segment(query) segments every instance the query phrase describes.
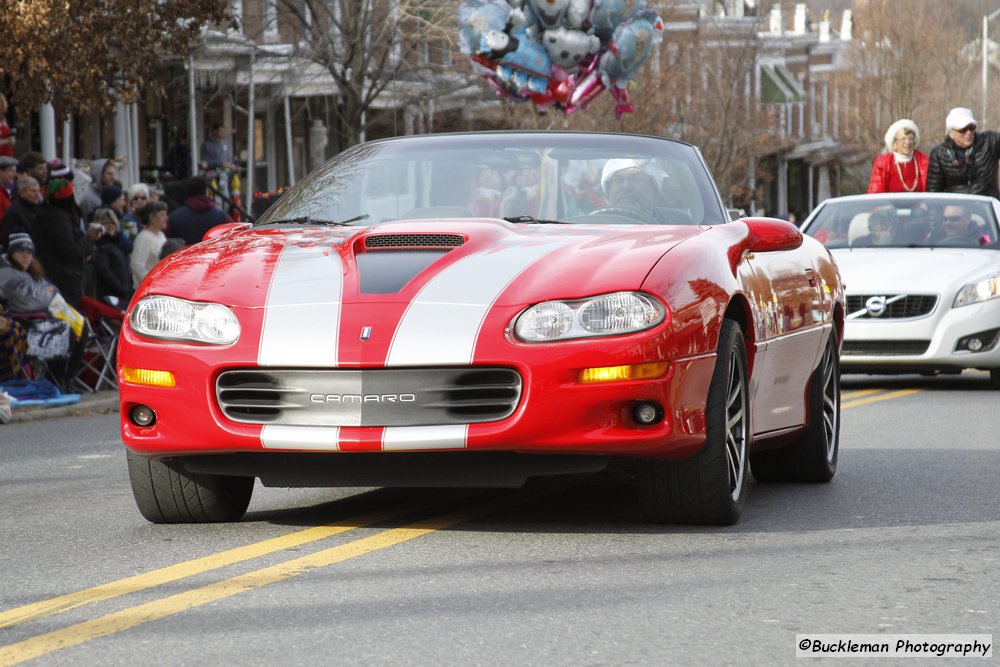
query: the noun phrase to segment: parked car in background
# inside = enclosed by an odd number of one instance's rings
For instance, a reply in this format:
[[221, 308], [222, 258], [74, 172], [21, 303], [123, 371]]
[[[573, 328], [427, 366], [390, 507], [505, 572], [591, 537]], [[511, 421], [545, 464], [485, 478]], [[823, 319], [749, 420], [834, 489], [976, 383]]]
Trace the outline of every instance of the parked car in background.
[[518, 486], [534, 475], [623, 470], [635, 473], [645, 514], [652, 521], [718, 525], [736, 522], [746, 501], [751, 468], [758, 479], [823, 482], [833, 478], [838, 459], [840, 398], [838, 361], [845, 306], [840, 277], [828, 249], [783, 220], [730, 218], [700, 152], [691, 145], [655, 137], [607, 133], [510, 132], [415, 136], [365, 143], [342, 153], [282, 195], [257, 224], [216, 227], [204, 241], [168, 256], [141, 283], [126, 317], [118, 355], [123, 436], [135, 499], [142, 514], [153, 522], [230, 521], [245, 513], [256, 477], [267, 486]]
[[802, 225], [802, 231], [824, 243], [833, 253], [845, 280], [848, 303], [842, 363], [842, 372], [879, 373], [958, 373], [966, 369], [989, 370], [991, 387], [1000, 390], [1000, 252], [998, 224], [1000, 201], [984, 196], [937, 193], [895, 193], [832, 198], [822, 203]]

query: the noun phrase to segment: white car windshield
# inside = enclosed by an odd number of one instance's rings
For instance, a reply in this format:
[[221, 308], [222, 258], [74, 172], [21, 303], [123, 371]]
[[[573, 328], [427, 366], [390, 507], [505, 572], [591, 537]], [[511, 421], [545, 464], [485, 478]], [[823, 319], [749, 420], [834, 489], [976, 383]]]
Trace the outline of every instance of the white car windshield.
[[285, 193], [257, 223], [261, 225], [288, 221], [342, 223], [369, 225], [392, 220], [422, 218], [503, 218], [513, 222], [543, 221], [576, 224], [718, 224], [730, 221], [699, 151], [690, 145], [664, 139], [617, 134], [540, 132], [503, 132], [419, 136], [367, 143], [346, 150]]
[[923, 247], [995, 248], [1000, 236], [992, 202], [986, 199], [970, 197], [898, 197], [886, 196], [849, 198], [838, 201], [828, 201], [807, 220], [803, 231], [831, 248]]

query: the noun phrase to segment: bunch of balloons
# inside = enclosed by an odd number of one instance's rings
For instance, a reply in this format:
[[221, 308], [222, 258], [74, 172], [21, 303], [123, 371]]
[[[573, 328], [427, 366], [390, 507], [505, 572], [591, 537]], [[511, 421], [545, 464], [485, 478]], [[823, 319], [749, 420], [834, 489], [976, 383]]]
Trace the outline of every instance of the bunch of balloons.
[[635, 110], [626, 92], [655, 44], [662, 40], [663, 20], [641, 0], [463, 0], [459, 7], [461, 48], [476, 63], [489, 83], [503, 97], [519, 101], [530, 101], [540, 107], [554, 106], [567, 114], [583, 109], [605, 89], [616, 101], [616, 118]]

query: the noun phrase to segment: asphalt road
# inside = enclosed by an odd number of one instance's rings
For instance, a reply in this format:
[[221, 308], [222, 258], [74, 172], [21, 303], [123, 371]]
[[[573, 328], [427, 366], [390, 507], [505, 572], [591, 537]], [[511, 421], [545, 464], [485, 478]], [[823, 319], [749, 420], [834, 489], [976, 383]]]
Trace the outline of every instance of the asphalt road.
[[0, 666], [30, 660], [46, 665], [338, 664], [491, 665], [794, 664], [796, 633], [994, 633], [1000, 614], [1000, 411], [983, 375], [958, 378], [870, 379], [846, 376], [841, 461], [835, 481], [821, 486], [755, 484], [741, 523], [724, 529], [661, 527], [642, 523], [628, 479], [590, 477], [540, 482], [515, 491], [340, 489], [297, 490], [257, 488], [246, 519], [235, 525], [157, 526], [146, 523], [133, 506], [115, 415], [82, 416], [0, 426]]

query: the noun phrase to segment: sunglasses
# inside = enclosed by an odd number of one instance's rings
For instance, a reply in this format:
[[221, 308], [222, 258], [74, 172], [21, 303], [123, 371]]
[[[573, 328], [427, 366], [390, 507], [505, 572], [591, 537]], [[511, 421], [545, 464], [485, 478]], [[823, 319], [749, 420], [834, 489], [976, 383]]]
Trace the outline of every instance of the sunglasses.
[[643, 172], [636, 172], [638, 173], [624, 174], [618, 174], [611, 178], [610, 184], [614, 186], [622, 186], [626, 183], [635, 186], [642, 185], [649, 182], [651, 178], [650, 176]]
[[952, 130], [960, 134], [964, 134], [976, 131], [976, 125], [970, 125], [964, 128]]
[[954, 222], [963, 221], [966, 217], [963, 215], [955, 215], [951, 216], [943, 216], [943, 222]]

